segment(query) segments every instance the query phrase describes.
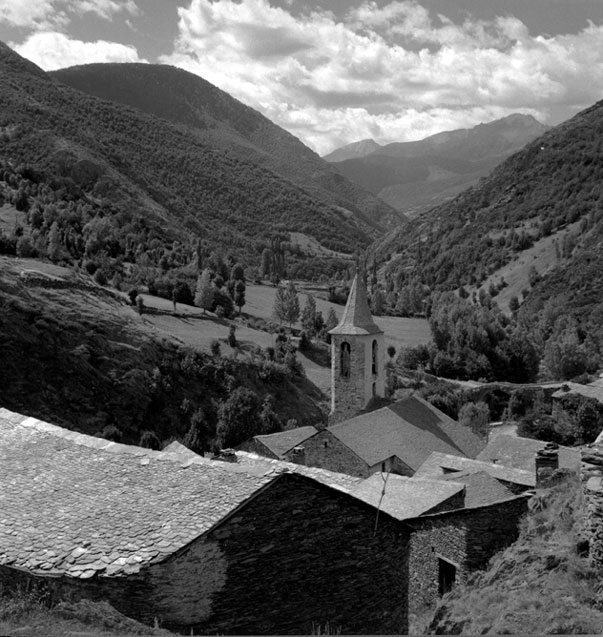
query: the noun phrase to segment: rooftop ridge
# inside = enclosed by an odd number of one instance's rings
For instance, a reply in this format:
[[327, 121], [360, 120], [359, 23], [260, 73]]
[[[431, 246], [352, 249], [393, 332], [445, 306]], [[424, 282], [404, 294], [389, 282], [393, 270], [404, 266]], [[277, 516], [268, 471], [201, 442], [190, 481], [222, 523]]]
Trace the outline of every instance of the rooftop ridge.
[[361, 273], [357, 272], [353, 280], [345, 308], [341, 319], [338, 325], [329, 332], [331, 334], [368, 334], [381, 333], [382, 331], [375, 323], [371, 314], [368, 304], [366, 288], [364, 283], [364, 279]]

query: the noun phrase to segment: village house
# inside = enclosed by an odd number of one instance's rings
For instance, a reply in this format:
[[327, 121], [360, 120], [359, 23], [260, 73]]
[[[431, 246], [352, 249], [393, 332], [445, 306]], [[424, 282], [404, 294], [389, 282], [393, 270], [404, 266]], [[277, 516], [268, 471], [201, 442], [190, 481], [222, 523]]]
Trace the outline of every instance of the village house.
[[253, 467], [127, 446], [69, 431], [0, 408], [0, 587], [39, 584], [54, 598], [106, 600], [123, 613], [151, 625], [157, 619], [166, 628], [188, 634], [310, 634], [314, 626], [337, 625], [343, 634], [403, 633], [407, 631], [409, 527], [383, 511], [379, 517], [379, 529], [375, 529], [375, 508], [345, 492], [340, 485], [330, 486], [328, 472], [291, 473], [264, 466]]

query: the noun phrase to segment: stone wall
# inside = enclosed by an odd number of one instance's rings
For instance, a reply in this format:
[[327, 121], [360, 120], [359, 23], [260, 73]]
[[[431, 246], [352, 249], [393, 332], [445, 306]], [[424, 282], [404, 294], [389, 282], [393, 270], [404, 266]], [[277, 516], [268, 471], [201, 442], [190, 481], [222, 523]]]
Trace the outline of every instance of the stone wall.
[[313, 626], [340, 628], [342, 634], [397, 634], [407, 632], [409, 528], [382, 514], [375, 534], [375, 509], [343, 494], [297, 474], [285, 474], [204, 537], [195, 541], [168, 560], [127, 576], [83, 579], [32, 577], [9, 567], [0, 567], [0, 583], [13, 587], [18, 583], [35, 582], [50, 589], [55, 599], [105, 599], [123, 613], [150, 625], [156, 617], [163, 627], [186, 634], [267, 634], [311, 634]]
[[589, 556], [592, 566], [598, 569], [603, 568], [603, 445], [594, 445], [582, 450], [581, 477], [584, 499], [584, 506], [586, 514], [584, 533], [588, 542]]
[[467, 509], [416, 518], [408, 522], [415, 530], [411, 537], [409, 563], [409, 612], [419, 613], [427, 607], [433, 606], [439, 597], [438, 583], [440, 558], [457, 566], [457, 583], [465, 582], [469, 573], [477, 569], [484, 568], [493, 555], [516, 540], [519, 532], [519, 520], [527, 511], [527, 497], [520, 497], [509, 501], [473, 509]]
[[[331, 412], [329, 416], [329, 425], [354, 417], [365, 407], [365, 365], [366, 355], [365, 351], [366, 345], [362, 337], [350, 335], [333, 335], [331, 347]], [[340, 374], [340, 347], [343, 342], [350, 343], [350, 371], [349, 376], [345, 377]]]
[[324, 430], [304, 441], [303, 445], [305, 452], [306, 466], [323, 468], [336, 472], [361, 477], [367, 477], [372, 473], [366, 463], [327, 430]]

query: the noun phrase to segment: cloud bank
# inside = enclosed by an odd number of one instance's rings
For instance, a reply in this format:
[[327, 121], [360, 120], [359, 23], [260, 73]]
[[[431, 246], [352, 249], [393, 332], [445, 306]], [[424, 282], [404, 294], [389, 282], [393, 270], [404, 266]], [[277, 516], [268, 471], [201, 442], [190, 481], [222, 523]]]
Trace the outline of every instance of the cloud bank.
[[492, 21], [470, 20], [455, 24], [443, 15], [432, 15], [416, 1], [396, 0], [380, 8], [375, 2], [365, 2], [338, 19], [328, 11], [316, 11], [296, 16], [263, 0], [192, 0], [188, 6], [178, 8], [179, 32], [173, 52], [160, 60], [194, 72], [258, 110], [322, 153], [343, 144], [369, 137], [382, 141], [418, 139], [441, 130], [470, 126], [517, 112], [530, 113], [543, 120], [552, 106], [577, 108], [588, 105], [600, 98], [603, 91], [603, 27], [592, 23], [578, 35], [532, 36], [525, 25], [515, 17], [500, 17]]

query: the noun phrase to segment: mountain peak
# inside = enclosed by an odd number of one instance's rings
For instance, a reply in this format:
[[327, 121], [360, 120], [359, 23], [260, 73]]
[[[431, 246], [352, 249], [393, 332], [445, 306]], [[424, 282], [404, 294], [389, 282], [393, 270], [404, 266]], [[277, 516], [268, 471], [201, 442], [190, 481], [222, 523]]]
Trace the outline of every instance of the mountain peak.
[[330, 162], [338, 162], [356, 158], [364, 157], [381, 148], [381, 145], [374, 140], [369, 138], [348, 144], [333, 151], [327, 155], [323, 156], [323, 160]]

